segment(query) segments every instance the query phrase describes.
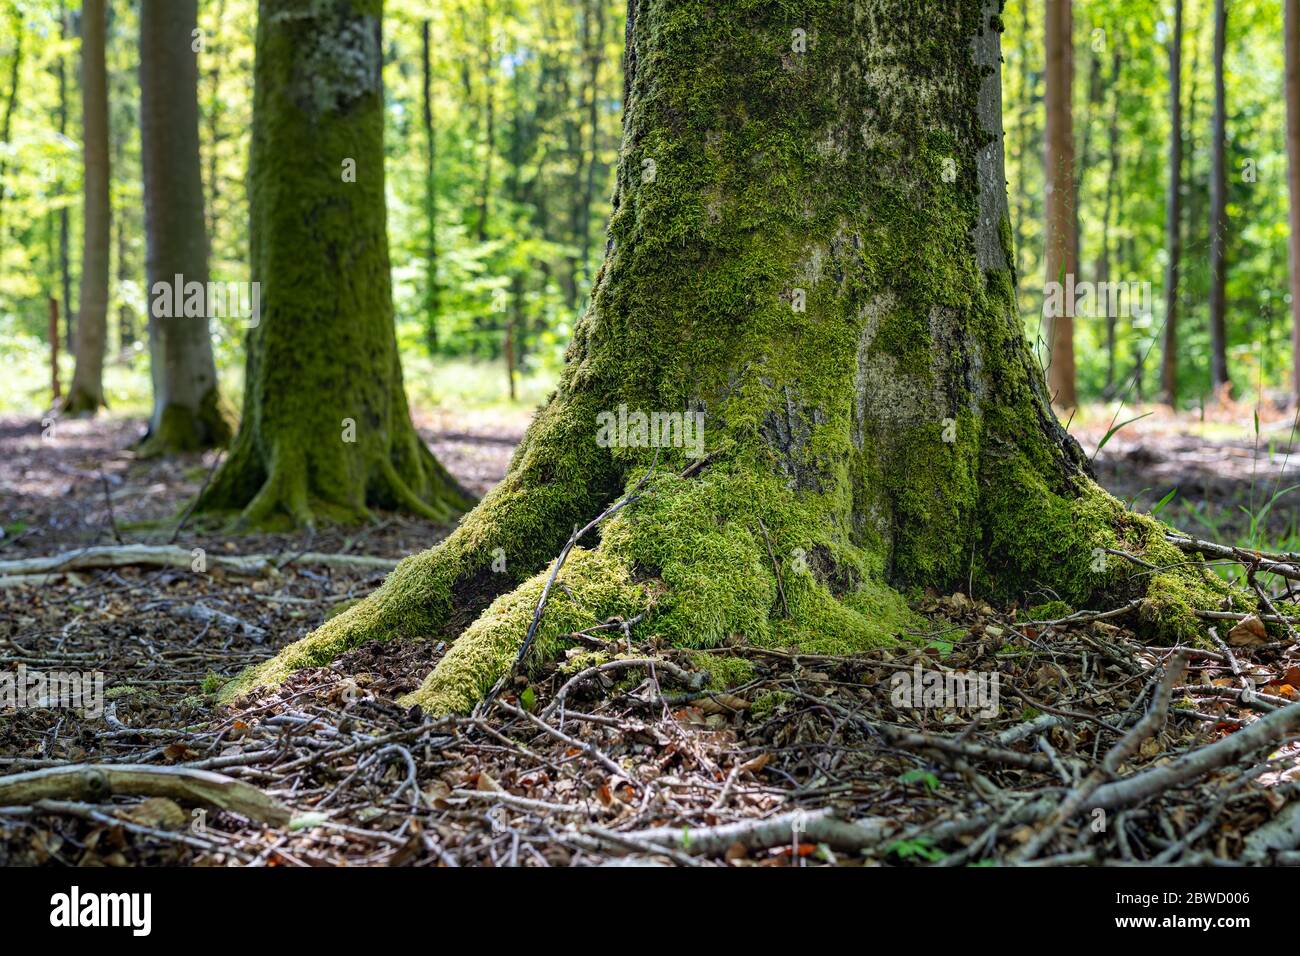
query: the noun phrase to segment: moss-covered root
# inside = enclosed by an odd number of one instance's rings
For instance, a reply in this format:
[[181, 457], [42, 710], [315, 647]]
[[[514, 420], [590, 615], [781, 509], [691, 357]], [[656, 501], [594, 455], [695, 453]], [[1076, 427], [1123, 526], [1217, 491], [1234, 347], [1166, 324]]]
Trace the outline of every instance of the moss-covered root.
[[229, 702], [259, 686], [279, 684], [291, 672], [302, 667], [323, 665], [365, 641], [431, 635], [454, 638], [497, 596], [511, 590], [542, 568], [558, 553], [576, 525], [599, 513], [618, 494], [616, 471], [608, 453], [591, 442], [587, 425], [593, 414], [560, 396], [541, 409], [515, 454], [507, 477], [478, 504], [449, 536], [433, 548], [404, 560], [375, 592], [264, 663], [246, 671], [222, 690], [221, 699]]
[[[398, 701], [406, 706], [417, 704], [435, 715], [469, 712], [507, 671], [518, 652], [537, 607], [549, 570], [543, 570], [513, 591], [496, 599], [451, 647], [444, 658], [417, 690]], [[627, 620], [644, 610], [649, 600], [646, 586], [634, 583], [626, 565], [597, 550], [578, 548], [572, 550], [562, 572], [565, 587], [551, 593], [529, 657], [531, 662], [551, 661], [566, 645], [565, 636], [591, 628], [615, 617]]]
[[[572, 633], [609, 620], [645, 614], [632, 631], [635, 641], [682, 648], [716, 648], [730, 640], [825, 653], [852, 653], [890, 642], [921, 624], [899, 594], [881, 583], [880, 564], [867, 553], [834, 541], [833, 525], [817, 518], [819, 510], [792, 493], [778, 480], [750, 467], [720, 465], [695, 479], [660, 473], [649, 481], [640, 500], [608, 521], [596, 549], [575, 548], [559, 574], [527, 663], [534, 668], [556, 658]], [[468, 712], [511, 666], [536, 610], [548, 569], [543, 569], [517, 589], [498, 598], [458, 639], [420, 688], [401, 701], [436, 714]], [[599, 633], [622, 642], [620, 629], [608, 629]]]
[[1258, 606], [1256, 596], [1231, 585], [1200, 562], [1168, 542], [1165, 536], [1171, 529], [1148, 515], [1135, 513], [1090, 480], [1081, 476], [1070, 479], [1066, 495], [1050, 489], [1047, 481], [1013, 463], [994, 469], [982, 508], [983, 545], [974, 556], [972, 574], [977, 592], [1009, 599], [1048, 594], [1072, 607], [1101, 608], [1140, 598], [1137, 623], [1143, 636], [1155, 643], [1208, 643], [1208, 633], [1198, 611], [1231, 609], [1250, 612]]

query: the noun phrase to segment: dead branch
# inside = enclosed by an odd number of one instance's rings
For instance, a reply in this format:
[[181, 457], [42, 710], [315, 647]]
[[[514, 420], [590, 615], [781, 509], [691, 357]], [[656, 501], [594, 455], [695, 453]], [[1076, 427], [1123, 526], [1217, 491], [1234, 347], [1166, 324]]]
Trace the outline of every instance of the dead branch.
[[0, 807], [34, 804], [44, 800], [99, 801], [114, 795], [164, 797], [231, 811], [257, 821], [277, 826], [287, 825], [293, 815], [289, 808], [247, 783], [206, 771], [167, 766], [131, 765], [75, 765], [50, 768], [0, 777]]

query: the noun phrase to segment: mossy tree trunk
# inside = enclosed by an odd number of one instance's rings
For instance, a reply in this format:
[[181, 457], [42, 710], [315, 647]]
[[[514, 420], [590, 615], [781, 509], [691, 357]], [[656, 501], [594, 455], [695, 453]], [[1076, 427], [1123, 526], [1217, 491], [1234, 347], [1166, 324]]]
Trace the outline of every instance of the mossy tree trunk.
[[251, 260], [261, 308], [249, 337], [243, 418], [231, 452], [198, 505], [204, 511], [240, 510], [246, 527], [274, 522], [355, 521], [369, 516], [371, 507], [404, 510], [438, 520], [450, 520], [473, 503], [413, 430], [405, 397], [394, 329], [386, 223], [384, 180], [381, 0], [261, 0], [257, 30], [251, 180]]
[[141, 133], [147, 244], [146, 271], [150, 305], [149, 327], [154, 395], [149, 431], [140, 449], [146, 455], [224, 446], [233, 432], [221, 406], [209, 329], [210, 299], [204, 294], [201, 314], [189, 314], [170, 293], [179, 275], [182, 287], [194, 283], [205, 287], [208, 280], [208, 253], [198, 135], [198, 63], [192, 34], [197, 24], [197, 0], [142, 0], [140, 14]]
[[93, 414], [104, 404], [103, 371], [107, 332], [111, 230], [106, 53], [107, 10], [105, 0], [84, 0], [82, 7], [81, 50], [81, 77], [83, 110], [84, 222], [80, 291], [74, 350], [75, 362], [74, 375], [62, 409], [67, 414]]
[[[972, 589], [983, 598], [1016, 599], [1048, 589], [1070, 603], [1150, 588], [1147, 617], [1168, 633], [1195, 630], [1192, 603], [1217, 586], [1187, 568], [1152, 520], [1132, 514], [1092, 482], [1079, 449], [1055, 420], [1016, 310], [1000, 129], [999, 3], [962, 0], [766, 3], [632, 0], [628, 17], [624, 137], [605, 262], [571, 346], [560, 388], [531, 426], [505, 478], [442, 544], [404, 562], [376, 593], [226, 687], [226, 700], [370, 639], [443, 634], [456, 642], [410, 701], [436, 712], [467, 710], [506, 672], [533, 615], [548, 567], [575, 528], [599, 514], [657, 464], [640, 495], [571, 553], [548, 604], [530, 661], [556, 654], [574, 631], [643, 613], [632, 638], [705, 649], [733, 640], [830, 652], [858, 650], [902, 636], [919, 624], [901, 595], [917, 588]], [[658, 449], [610, 424], [638, 412], [701, 416], [703, 459], [687, 440]], [[1134, 565], [1104, 557], [1116, 547], [1180, 569], [1133, 578]]]

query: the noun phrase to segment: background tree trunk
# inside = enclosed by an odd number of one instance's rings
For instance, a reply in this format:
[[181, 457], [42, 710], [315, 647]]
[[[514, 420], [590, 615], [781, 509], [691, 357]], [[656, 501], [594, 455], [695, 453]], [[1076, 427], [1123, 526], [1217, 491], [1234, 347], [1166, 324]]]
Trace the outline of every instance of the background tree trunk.
[[260, 284], [260, 318], [249, 337], [243, 419], [231, 452], [198, 505], [201, 511], [241, 509], [243, 523], [256, 526], [278, 518], [309, 526], [318, 517], [341, 521], [364, 519], [372, 506], [410, 511], [437, 520], [450, 520], [473, 500], [444, 470], [413, 429], [404, 392], [395, 335], [386, 226], [381, 59], [382, 0], [350, 0], [323, 6], [310, 0], [261, 0], [258, 19], [251, 177], [251, 258], [254, 281]]
[[1226, 112], [1224, 70], [1224, 56], [1226, 40], [1226, 17], [1225, 0], [1214, 0], [1214, 104], [1211, 177], [1209, 326], [1211, 350], [1211, 385], [1217, 397], [1230, 384], [1226, 353], [1226, 276], [1225, 272], [1227, 231]]
[[148, 433], [140, 448], [145, 455], [190, 451], [227, 444], [233, 431], [221, 407], [209, 329], [209, 313], [213, 304], [204, 292], [202, 315], [194, 315], [171, 295], [175, 282], [208, 284], [208, 252], [199, 143], [198, 64], [192, 34], [197, 26], [197, 0], [140, 0], [140, 44], [141, 140], [147, 251], [146, 268], [154, 394]]
[[[1072, 26], [1072, 0], [1046, 0], [1046, 136], [1045, 166], [1046, 210], [1045, 252], [1046, 281], [1071, 289], [1078, 278], [1078, 264], [1072, 109], [1073, 61]], [[1048, 317], [1047, 383], [1053, 404], [1067, 409], [1077, 404], [1073, 333], [1073, 304], [1058, 298], [1064, 304], [1059, 313]]]
[[1176, 408], [1178, 395], [1177, 380], [1177, 357], [1181, 244], [1182, 113], [1181, 96], [1181, 70], [1183, 23], [1183, 0], [1174, 0], [1174, 25], [1169, 50], [1169, 93], [1170, 139], [1168, 157], [1168, 180], [1166, 204], [1166, 237], [1167, 259], [1165, 278], [1165, 299], [1166, 309], [1161, 370], [1161, 387], [1164, 401]]
[[[1153, 595], [1153, 632], [1190, 634], [1197, 626], [1191, 603], [1219, 585], [1200, 585], [1154, 521], [1133, 513], [1090, 481], [1081, 452], [1055, 419], [1017, 312], [1002, 149], [998, 0], [864, 0], [857, 4], [633, 0], [629, 7], [623, 143], [605, 261], [572, 342], [560, 386], [530, 427], [503, 482], [438, 546], [402, 563], [377, 592], [225, 688], [225, 700], [371, 639], [440, 634], [456, 641], [420, 690], [403, 701], [434, 712], [467, 711], [508, 671], [534, 618], [551, 562], [573, 533], [634, 489], [637, 497], [568, 555], [533, 645], [536, 661], [561, 652], [571, 634], [617, 616], [665, 644], [713, 648], [738, 637], [762, 645], [846, 652], [884, 641], [919, 624], [895, 587], [960, 587], [991, 598], [1050, 588], [1065, 601], [1080, 601], [1130, 581]], [[636, 413], [686, 416], [703, 429], [698, 442], [634, 428]], [[1133, 579], [1133, 564], [1096, 558], [1117, 546], [1171, 570]]]
[[426, 341], [430, 350], [436, 350], [439, 344], [438, 329], [440, 306], [440, 291], [438, 283], [437, 204], [436, 197], [436, 136], [433, 119], [432, 86], [431, 22], [426, 18], [421, 25], [422, 55], [422, 114], [426, 153], [425, 158], [425, 224], [427, 229], [424, 297]]
[[1286, 69], [1285, 76], [1285, 96], [1287, 112], [1287, 137], [1290, 235], [1289, 239], [1292, 328], [1292, 376], [1293, 390], [1300, 404], [1300, 0], [1284, 0]]
[[[64, 204], [59, 211], [59, 256], [61, 304], [64, 318], [66, 348], [72, 353], [75, 348], [75, 313], [71, 295], [70, 251], [70, 211]], [[65, 58], [61, 53], [57, 60], [58, 100], [57, 125], [60, 137], [66, 136], [68, 113], [67, 88], [67, 74]], [[61, 2], [59, 10], [60, 40], [66, 40], [68, 36], [68, 14], [65, 3]], [[61, 176], [56, 187], [60, 195], [64, 194], [64, 183]]]
[[[1111, 229], [1115, 196], [1119, 190], [1121, 173], [1119, 127], [1121, 96], [1120, 84], [1122, 56], [1118, 36], [1113, 41], [1112, 61], [1109, 81], [1111, 101], [1107, 135], [1108, 170], [1102, 219], [1102, 232], [1096, 265], [1096, 280], [1099, 286], [1111, 281], [1112, 250], [1111, 245]], [[1117, 310], [1110, 308], [1106, 316], [1106, 376], [1102, 396], [1108, 400], [1114, 396], [1117, 386], [1116, 378]]]
[[75, 370], [63, 411], [69, 414], [92, 414], [105, 404], [102, 380], [107, 327], [110, 264], [111, 226], [106, 49], [107, 14], [105, 0], [84, 0], [82, 10], [82, 43], [81, 66], [83, 113], [84, 233], [79, 305], [75, 341]]
[[7, 152], [12, 140], [13, 115], [18, 101], [22, 66], [24, 57], [24, 26], [21, 12], [15, 0], [10, 0], [6, 13], [6, 18], [13, 40], [13, 49], [8, 66], [6, 99], [0, 111], [0, 143], [5, 144], [6, 150], [0, 153], [0, 241], [4, 241], [3, 228], [3, 204], [5, 199]]

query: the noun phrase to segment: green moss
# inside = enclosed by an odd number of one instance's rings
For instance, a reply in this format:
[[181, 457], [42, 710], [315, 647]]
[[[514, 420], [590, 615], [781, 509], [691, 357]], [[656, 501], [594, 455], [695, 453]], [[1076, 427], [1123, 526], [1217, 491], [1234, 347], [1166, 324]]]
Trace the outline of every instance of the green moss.
[[699, 652], [691, 656], [692, 669], [708, 673], [707, 689], [721, 691], [740, 686], [752, 680], [755, 670], [754, 663], [749, 659], [733, 656], [728, 656]]
[[1055, 620], [1071, 615], [1075, 611], [1070, 605], [1063, 601], [1053, 600], [1028, 608], [1017, 616], [1028, 621], [1036, 621]]
[[757, 721], [762, 721], [769, 718], [796, 698], [787, 691], [774, 690], [765, 692], [757, 697], [748, 712], [750, 719]]
[[[418, 704], [433, 714], [468, 712], [507, 671], [515, 657], [534, 614], [549, 572], [541, 572], [510, 593], [499, 597], [461, 636], [419, 688], [399, 701], [405, 706]], [[527, 663], [533, 671], [539, 664], [552, 660], [573, 643], [566, 635], [589, 629], [615, 616], [626, 618], [636, 615], [647, 603], [643, 587], [633, 583], [625, 567], [600, 552], [575, 547], [560, 574], [565, 587], [551, 593]]]

